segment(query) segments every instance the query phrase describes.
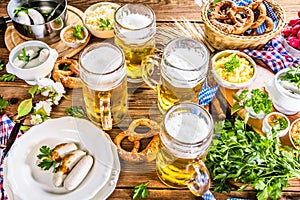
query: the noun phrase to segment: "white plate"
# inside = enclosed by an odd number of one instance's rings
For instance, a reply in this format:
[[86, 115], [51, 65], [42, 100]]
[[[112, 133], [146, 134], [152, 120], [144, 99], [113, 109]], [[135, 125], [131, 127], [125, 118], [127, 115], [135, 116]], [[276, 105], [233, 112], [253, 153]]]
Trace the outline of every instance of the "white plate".
[[[10, 151], [9, 156], [5, 159], [6, 169], [4, 173], [8, 185], [16, 199], [20, 199], [24, 200], [31, 199], [63, 200], [67, 199], [78, 200], [90, 199], [96, 195], [101, 188], [103, 188], [111, 177], [112, 171], [116, 162], [112, 150], [110, 140], [105, 137], [105, 133], [86, 120], [69, 117], [49, 120], [39, 125], [33, 127], [25, 134], [15, 142]], [[43, 171], [37, 166], [38, 160], [36, 156], [39, 152], [41, 146], [46, 145], [52, 148], [56, 145], [65, 142], [75, 142], [79, 148], [84, 150], [94, 157], [94, 164], [91, 170], [83, 182], [74, 191], [68, 191], [63, 188], [57, 188], [52, 185], [52, 175], [51, 171]]]

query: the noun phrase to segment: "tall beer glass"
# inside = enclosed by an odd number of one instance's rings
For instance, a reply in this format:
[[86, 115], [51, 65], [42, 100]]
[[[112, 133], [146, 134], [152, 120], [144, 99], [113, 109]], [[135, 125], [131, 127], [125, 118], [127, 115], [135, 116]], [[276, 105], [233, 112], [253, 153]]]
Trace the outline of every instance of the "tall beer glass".
[[147, 56], [154, 53], [155, 44], [154, 37], [156, 30], [156, 22], [155, 15], [152, 9], [146, 5], [140, 4], [131, 3], [121, 6], [123, 7], [118, 8], [115, 14], [115, 43], [124, 51], [127, 67], [127, 73], [128, 81], [133, 83], [142, 82], [142, 73], [141, 64], [143, 59]]
[[[163, 113], [176, 103], [181, 102], [191, 102], [198, 103], [198, 95], [206, 77], [209, 65], [209, 53], [205, 45], [198, 41], [190, 38], [181, 37], [170, 41], [164, 48], [162, 55], [149, 56], [148, 58], [144, 60], [143, 77], [144, 81], [152, 88], [157, 91], [158, 97], [158, 106], [161, 112]], [[159, 71], [160, 76], [158, 81], [155, 76], [155, 71]]]
[[213, 121], [211, 115], [202, 107], [196, 104], [188, 102], [184, 102], [182, 103], [176, 104], [168, 110], [164, 117], [160, 135], [161, 143], [161, 147], [157, 154], [156, 161], [156, 167], [158, 176], [162, 182], [171, 187], [176, 188], [184, 188], [188, 187], [193, 194], [197, 196], [201, 196], [209, 189], [210, 183], [209, 173], [203, 161], [210, 145], [212, 139], [213, 129]]
[[94, 43], [84, 49], [80, 55], [79, 61], [81, 66], [80, 71], [80, 77], [83, 83], [83, 94], [88, 117], [94, 123], [102, 126], [103, 130], [110, 130], [114, 124], [120, 122], [127, 113], [128, 108], [127, 95], [127, 86], [126, 67], [124, 55], [121, 49], [108, 43]]

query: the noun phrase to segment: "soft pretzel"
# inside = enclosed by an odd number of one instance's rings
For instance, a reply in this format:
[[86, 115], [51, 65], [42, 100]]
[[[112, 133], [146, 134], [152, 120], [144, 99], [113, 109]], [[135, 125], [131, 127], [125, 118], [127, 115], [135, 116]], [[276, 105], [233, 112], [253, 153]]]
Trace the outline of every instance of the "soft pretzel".
[[214, 19], [224, 20], [229, 19], [229, 17], [227, 13], [229, 10], [230, 9], [235, 6], [234, 2], [226, 0], [224, 1], [220, 1], [222, 2], [217, 3], [214, 9], [215, 10], [211, 12], [210, 17]]
[[[210, 17], [211, 23], [219, 29], [227, 33], [232, 34], [242, 34], [248, 29], [249, 29], [252, 24], [254, 20], [254, 14], [252, 10], [248, 7], [242, 6], [235, 6], [235, 4], [233, 4], [233, 5], [227, 12], [228, 15], [231, 20], [232, 24], [228, 24], [219, 20], [217, 16], [213, 14], [212, 17], [210, 14]], [[243, 21], [238, 20], [236, 17], [236, 16], [238, 13], [242, 13], [246, 16]], [[223, 1], [216, 4], [222, 3]]]
[[[114, 143], [116, 144], [118, 151], [120, 157], [125, 160], [131, 162], [150, 162], [156, 158], [156, 155], [159, 148], [159, 136], [158, 134], [160, 129], [158, 124], [154, 121], [149, 119], [137, 119], [132, 122], [127, 130], [120, 133], [114, 138]], [[124, 150], [121, 145], [122, 141], [127, 137], [130, 142], [133, 142], [133, 150], [129, 151]], [[140, 140], [144, 138], [151, 138], [149, 137], [153, 137], [149, 143], [146, 147], [146, 148], [139, 152], [140, 146]], [[135, 132], [135, 128], [139, 127], [137, 126], [146, 126], [150, 128], [148, 132], [140, 134]]]
[[[52, 71], [52, 76], [55, 81], [60, 82], [65, 86], [63, 87], [73, 88], [77, 88], [81, 87], [81, 82], [78, 76], [79, 76], [79, 65], [77, 61], [73, 59], [65, 58], [59, 58], [56, 62], [54, 67]], [[67, 69], [64, 70], [63, 67], [67, 65]]]
[[256, 36], [268, 33], [272, 31], [273, 29], [274, 24], [272, 19], [270, 17], [266, 17], [266, 20], [264, 21], [266, 24], [266, 29], [263, 33], [259, 34], [257, 33], [257, 29], [255, 28], [254, 30], [253, 28], [250, 34], [252, 36]]
[[259, 10], [259, 14], [257, 18], [257, 20], [256, 18], [251, 26], [250, 29], [258, 28], [259, 26], [263, 24], [266, 19], [267, 15], [266, 10], [266, 8], [264, 4], [260, 4], [257, 8], [258, 12]]
[[258, 7], [259, 6], [263, 3], [263, 0], [252, 0], [252, 3], [247, 6], [249, 7], [253, 10], [256, 10]]

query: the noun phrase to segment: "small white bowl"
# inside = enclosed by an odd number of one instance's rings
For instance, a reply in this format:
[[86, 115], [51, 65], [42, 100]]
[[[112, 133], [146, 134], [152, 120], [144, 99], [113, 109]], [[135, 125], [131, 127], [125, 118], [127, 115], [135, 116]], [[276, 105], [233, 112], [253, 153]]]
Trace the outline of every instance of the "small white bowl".
[[[290, 126], [289, 135], [290, 140], [292, 144], [296, 149], [297, 146], [300, 147], [297, 145], [296, 145], [293, 138], [294, 138], [292, 132], [293, 128], [296, 128], [296, 124], [297, 126], [297, 130], [299, 133], [300, 136], [300, 134], [300, 118], [296, 118], [298, 119], [294, 120]], [[300, 137], [299, 135], [298, 137], [300, 140]]]
[[279, 77], [280, 76], [290, 69], [288, 68], [281, 70], [275, 75], [275, 77], [266, 84], [266, 89], [270, 96], [271, 96], [273, 103], [274, 106], [278, 111], [287, 115], [291, 115], [295, 114], [300, 111], [300, 96], [291, 93], [280, 85], [278, 81]]
[[87, 29], [87, 28], [82, 25], [83, 30], [85, 35], [83, 39], [78, 39], [74, 37], [74, 41], [73, 39], [72, 42], [66, 41], [64, 37], [64, 36], [68, 30], [75, 28], [77, 24], [76, 25], [72, 24], [70, 25], [69, 25], [63, 28], [61, 32], [60, 33], [60, 37], [63, 42], [68, 46], [74, 48], [76, 48], [84, 44], [86, 41], [88, 37], [89, 33]]
[[263, 121], [262, 130], [265, 133], [269, 132], [270, 130], [271, 132], [272, 127], [269, 122], [270, 117], [274, 116], [275, 115], [285, 118], [285, 119], [288, 123], [288, 126], [283, 130], [278, 131], [278, 136], [281, 137], [282, 137], [288, 133], [290, 126], [290, 122], [286, 115], [283, 114], [278, 112], [273, 112], [268, 114], [267, 114], [264, 119]]
[[[49, 75], [51, 72], [54, 66], [56, 60], [58, 56], [58, 54], [56, 50], [52, 49], [45, 43], [41, 41], [33, 40], [29, 41], [27, 41], [20, 44], [13, 48], [9, 55], [9, 61], [7, 64], [6, 68], [7, 72], [15, 75], [19, 78], [24, 80], [29, 84], [35, 84], [37, 79], [43, 78]], [[21, 68], [16, 66], [13, 62], [15, 58], [19, 55], [23, 48], [27, 48], [29, 47], [40, 47], [48, 49], [50, 53], [46, 61], [35, 67], [27, 69]]]
[[[212, 61], [212, 70], [211, 70], [214, 77], [218, 84], [222, 86], [223, 87], [231, 89], [239, 89], [244, 88], [250, 85], [255, 79], [257, 75], [257, 68], [256, 64], [253, 59], [246, 54], [236, 50], [225, 50], [223, 51], [222, 51], [213, 56]], [[239, 83], [230, 82], [221, 78], [221, 77], [217, 72], [215, 68], [215, 62], [220, 59], [220, 58], [228, 56], [232, 54], [237, 54], [238, 56], [246, 58], [252, 66], [254, 70], [253, 75], [248, 81]]]
[[245, 107], [245, 109], [249, 114], [251, 118], [256, 119], [263, 119], [264, 118], [266, 114], [262, 111], [261, 110], [258, 114], [256, 113], [255, 113], [254, 109], [251, 107]]
[[[86, 28], [88, 29], [90, 33], [96, 37], [101, 38], [112, 38], [114, 35], [114, 30], [100, 30], [98, 29], [94, 26], [88, 23], [87, 22], [87, 13], [93, 11], [95, 11], [98, 7], [105, 6], [110, 6], [115, 10], [121, 6], [115, 3], [107, 2], [100, 2], [95, 4], [94, 4], [87, 8], [84, 12], [83, 17], [83, 21]], [[95, 16], [95, 19], [100, 20], [101, 16]], [[114, 17], [112, 21], [111, 23], [114, 23]]]

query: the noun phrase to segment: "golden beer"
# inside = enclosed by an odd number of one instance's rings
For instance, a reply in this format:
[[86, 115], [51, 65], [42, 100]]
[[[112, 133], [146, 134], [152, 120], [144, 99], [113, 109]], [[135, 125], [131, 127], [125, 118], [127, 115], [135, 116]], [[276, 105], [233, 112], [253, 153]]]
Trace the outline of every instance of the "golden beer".
[[87, 111], [87, 115], [92, 122], [98, 125], [101, 125], [103, 130], [110, 130], [112, 126], [118, 123], [127, 115], [128, 105], [127, 101], [128, 97], [127, 90], [127, 86], [126, 67], [124, 55], [121, 49], [108, 43], [94, 43], [84, 49], [80, 56], [80, 62], [81, 66], [80, 71], [80, 77], [83, 83], [83, 95]]
[[163, 84], [158, 84], [157, 88], [158, 100], [158, 106], [161, 112], [163, 113], [176, 103], [183, 102], [191, 102], [198, 103], [198, 100], [199, 101], [197, 97], [199, 93], [204, 81], [202, 81], [198, 84], [195, 86], [191, 88], [180, 88], [173, 85], [162, 77], [161, 79], [162, 83]]
[[[196, 104], [189, 102], [184, 102], [182, 103], [176, 104], [169, 109], [164, 118], [163, 125], [160, 136], [161, 142], [161, 147], [157, 154], [156, 161], [156, 167], [158, 176], [161, 181], [170, 187], [177, 188], [184, 188], [188, 187], [192, 193], [198, 196], [204, 194], [209, 187], [209, 178], [208, 171], [203, 162], [204, 159], [211, 142], [212, 137], [213, 123], [212, 118], [208, 112], [202, 107]], [[201, 180], [200, 183], [194, 180]]]
[[[165, 113], [168, 109], [176, 103], [183, 102], [189, 102], [198, 103], [198, 95], [203, 84], [208, 70], [208, 57], [209, 59], [208, 51], [204, 45], [198, 41], [190, 38], [181, 37], [170, 41], [164, 48], [162, 55], [160, 51], [156, 51], [154, 56], [148, 56], [143, 63], [143, 71], [142, 78], [147, 84], [157, 92], [158, 98], [158, 107], [161, 113]], [[156, 78], [159, 77], [159, 80]]]
[[125, 43], [116, 36], [115, 38], [115, 42], [123, 51], [125, 55], [126, 64], [127, 72], [127, 77], [128, 77], [133, 80], [142, 80], [142, 71], [141, 64], [143, 60], [144, 59], [149, 55], [153, 54], [155, 49], [155, 42], [154, 38], [142, 45], [141, 46], [137, 45], [129, 45]]
[[88, 117], [92, 122], [96, 124], [101, 124], [100, 104], [100, 100], [102, 97], [109, 98], [110, 98], [111, 109], [111, 113], [113, 121], [113, 125], [114, 125], [120, 122], [127, 114], [128, 107], [127, 96], [127, 81], [126, 77], [124, 77], [120, 85], [117, 86], [108, 91], [98, 91], [90, 88], [83, 84], [83, 93], [84, 99], [86, 106], [87, 115]]
[[154, 53], [155, 46], [155, 42], [154, 37], [156, 30], [156, 26], [155, 15], [152, 9], [144, 4], [134, 3], [129, 3], [124, 5], [117, 9], [115, 16], [115, 44], [119, 46], [124, 52], [127, 66], [127, 73], [128, 81], [133, 83], [142, 82], [142, 62], [145, 57]]

